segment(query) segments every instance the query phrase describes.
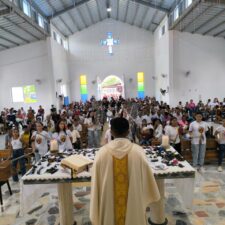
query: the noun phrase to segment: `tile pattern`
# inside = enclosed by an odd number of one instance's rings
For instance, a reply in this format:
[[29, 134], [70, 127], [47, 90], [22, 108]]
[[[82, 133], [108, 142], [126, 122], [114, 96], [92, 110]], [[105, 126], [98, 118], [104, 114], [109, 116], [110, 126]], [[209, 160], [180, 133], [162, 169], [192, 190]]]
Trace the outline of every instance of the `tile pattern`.
[[[192, 211], [184, 208], [181, 197], [177, 192], [172, 180], [166, 182], [166, 214], [169, 221], [169, 225], [225, 225], [225, 172], [220, 173], [216, 171], [216, 166], [208, 165], [204, 174], [197, 173]], [[58, 199], [56, 190], [47, 191], [40, 197], [38, 201], [34, 203], [32, 207], [24, 217], [20, 217], [19, 213], [20, 195], [18, 183], [14, 183], [10, 181], [13, 193], [10, 197], [6, 184], [3, 188], [4, 212], [0, 212], [0, 225], [53, 225], [59, 225], [58, 204]], [[89, 214], [90, 188], [74, 188], [74, 217], [78, 225], [90, 225]], [[147, 218], [149, 215], [149, 209], [147, 209]]]

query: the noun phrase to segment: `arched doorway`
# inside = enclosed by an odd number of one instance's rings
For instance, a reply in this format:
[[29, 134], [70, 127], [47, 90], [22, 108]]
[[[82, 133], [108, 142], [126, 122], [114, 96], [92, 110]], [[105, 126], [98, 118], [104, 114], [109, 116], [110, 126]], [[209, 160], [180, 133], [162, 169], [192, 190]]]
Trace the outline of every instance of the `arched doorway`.
[[120, 77], [113, 75], [109, 75], [111, 76], [107, 76], [99, 85], [99, 95], [100, 99], [104, 98], [105, 97], [109, 98], [112, 97], [115, 99], [118, 99], [119, 97], [120, 96], [125, 97], [124, 94], [124, 84], [123, 80], [119, 78]]

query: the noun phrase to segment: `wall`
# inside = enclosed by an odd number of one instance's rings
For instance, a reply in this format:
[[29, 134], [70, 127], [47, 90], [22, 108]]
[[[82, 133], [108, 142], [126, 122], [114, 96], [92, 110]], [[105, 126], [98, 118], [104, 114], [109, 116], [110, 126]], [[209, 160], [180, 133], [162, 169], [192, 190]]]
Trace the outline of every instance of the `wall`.
[[[170, 69], [171, 65], [170, 50], [170, 33], [168, 30], [168, 19], [166, 16], [165, 18], [161, 23], [154, 33], [154, 42], [155, 46], [154, 50], [155, 64], [155, 75], [153, 81], [154, 79], [155, 89], [155, 96], [158, 101], [163, 101], [169, 103], [170, 97], [169, 92], [164, 95], [161, 94], [160, 89], [167, 90], [165, 91], [170, 91], [170, 76], [172, 75]], [[162, 36], [162, 27], [165, 26], [165, 32]]]
[[[45, 41], [41, 41], [11, 49], [0, 52], [0, 109], [7, 107], [11, 107], [18, 108], [23, 106], [26, 110], [31, 105], [35, 110], [40, 105], [44, 106], [48, 111], [53, 100], [52, 92], [49, 90], [52, 90], [51, 81], [50, 77], [52, 76], [48, 51], [47, 42]], [[21, 86], [28, 85], [32, 85], [32, 84], [36, 85], [37, 96], [38, 102], [30, 104], [20, 103], [12, 103], [12, 97], [11, 88]], [[37, 79], [41, 80], [41, 85], [35, 82], [36, 78]]]
[[[225, 79], [225, 40], [222, 38], [217, 38], [205, 36], [194, 34], [184, 33], [173, 31], [173, 71], [173, 96], [172, 103], [176, 104], [179, 100], [186, 101], [190, 100], [191, 98], [197, 101], [201, 99], [205, 101], [209, 98], [219, 97], [221, 99], [225, 97], [224, 87]], [[191, 73], [187, 76], [185, 75], [188, 70]]]
[[[68, 96], [70, 97], [70, 84], [69, 67], [69, 63], [68, 65], [69, 59], [69, 52], [62, 47], [64, 46], [59, 45], [53, 38], [49, 38], [48, 41], [48, 48], [51, 64], [52, 74], [53, 74], [52, 78], [52, 82], [54, 90], [54, 96], [56, 96], [56, 91], [58, 95], [61, 94], [60, 91], [60, 86], [62, 85], [66, 85], [66, 91]], [[61, 82], [58, 81], [61, 80]]]
[[[137, 97], [137, 72], [145, 72], [145, 93], [152, 96], [154, 92], [154, 85], [151, 78], [154, 74], [154, 40], [153, 35], [149, 32], [130, 25], [109, 19], [104, 21], [92, 26], [89, 28], [69, 37], [70, 58], [69, 63], [71, 82], [71, 92], [73, 99], [80, 100], [80, 90], [79, 77], [82, 73], [87, 75], [89, 97], [93, 95], [97, 96], [97, 82], [95, 82], [99, 76], [102, 81], [107, 75], [116, 75], [121, 78], [124, 77], [125, 81], [125, 93], [126, 97]], [[120, 44], [113, 47], [114, 55], [112, 56], [108, 55], [108, 50], [106, 46], [101, 46], [100, 40], [106, 39], [107, 32], [113, 32], [113, 37], [120, 40]]]

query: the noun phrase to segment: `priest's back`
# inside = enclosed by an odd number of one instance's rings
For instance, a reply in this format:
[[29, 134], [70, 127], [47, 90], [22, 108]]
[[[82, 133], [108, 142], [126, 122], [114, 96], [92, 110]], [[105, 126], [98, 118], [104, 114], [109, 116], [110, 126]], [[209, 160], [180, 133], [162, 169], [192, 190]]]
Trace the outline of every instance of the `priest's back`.
[[[153, 174], [143, 150], [142, 147], [132, 143], [127, 139], [122, 137], [121, 138], [117, 138], [101, 148], [97, 154], [93, 167], [92, 174], [92, 183], [91, 196], [90, 215], [91, 221], [93, 225], [146, 225], [146, 207], [151, 203], [159, 200], [160, 196], [156, 182]], [[112, 123], [110, 128], [113, 129]]]

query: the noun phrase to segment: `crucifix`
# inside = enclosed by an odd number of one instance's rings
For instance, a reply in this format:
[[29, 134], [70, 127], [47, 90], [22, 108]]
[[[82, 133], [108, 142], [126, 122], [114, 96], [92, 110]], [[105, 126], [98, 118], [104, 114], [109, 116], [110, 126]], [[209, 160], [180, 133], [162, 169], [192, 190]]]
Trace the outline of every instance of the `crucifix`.
[[119, 40], [113, 39], [112, 32], [108, 32], [107, 35], [107, 39], [103, 40], [101, 40], [101, 45], [106, 46], [108, 46], [108, 51], [111, 56], [113, 55], [113, 45], [117, 45], [119, 44]]

